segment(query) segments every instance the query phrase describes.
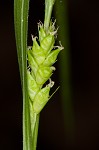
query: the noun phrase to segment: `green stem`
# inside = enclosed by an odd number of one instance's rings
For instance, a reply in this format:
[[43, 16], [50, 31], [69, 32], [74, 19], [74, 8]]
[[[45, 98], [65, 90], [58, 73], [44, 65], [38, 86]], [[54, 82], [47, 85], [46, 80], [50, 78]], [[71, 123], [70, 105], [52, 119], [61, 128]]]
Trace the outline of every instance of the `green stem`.
[[47, 32], [48, 29], [51, 17], [53, 6], [55, 2], [55, 0], [45, 0], [45, 13], [44, 26], [44, 27]]
[[39, 115], [36, 115], [36, 119], [34, 127], [33, 135], [32, 139], [33, 137], [33, 145], [32, 150], [36, 150], [37, 144], [37, 140], [38, 132], [39, 120]]

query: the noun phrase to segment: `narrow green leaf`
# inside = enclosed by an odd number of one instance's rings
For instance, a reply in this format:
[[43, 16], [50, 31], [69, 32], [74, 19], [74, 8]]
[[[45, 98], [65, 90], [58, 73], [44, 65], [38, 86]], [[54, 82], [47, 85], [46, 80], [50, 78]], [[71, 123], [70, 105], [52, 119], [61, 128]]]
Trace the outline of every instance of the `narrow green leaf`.
[[15, 30], [16, 42], [18, 58], [19, 66], [21, 81], [22, 88], [23, 92], [23, 150], [31, 150], [31, 139], [30, 122], [29, 109], [29, 105], [27, 89], [27, 70], [26, 72], [27, 66], [27, 60], [26, 56], [27, 44], [27, 38], [28, 22], [28, 14], [29, 4], [29, 0], [14, 0], [14, 18]]

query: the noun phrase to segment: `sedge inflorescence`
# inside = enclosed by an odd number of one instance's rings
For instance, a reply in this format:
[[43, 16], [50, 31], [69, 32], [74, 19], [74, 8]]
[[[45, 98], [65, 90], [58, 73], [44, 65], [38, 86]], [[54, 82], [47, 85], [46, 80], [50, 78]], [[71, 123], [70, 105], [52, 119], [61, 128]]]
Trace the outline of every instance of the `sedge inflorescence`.
[[[55, 42], [56, 35], [57, 31], [55, 28], [55, 23], [50, 22], [49, 28], [47, 30], [45, 29], [43, 24], [41, 23], [38, 24], [38, 28], [39, 38], [35, 37], [32, 36], [33, 44], [33, 46], [29, 49], [28, 49], [27, 53], [28, 65], [27, 76], [28, 88], [28, 92], [29, 98], [31, 102], [33, 111], [37, 114], [39, 114], [45, 105], [48, 101], [50, 96], [49, 93], [51, 88], [54, 84], [55, 83], [51, 80], [51, 76], [55, 68], [53, 65], [56, 61], [57, 57], [59, 53], [63, 48], [62, 46], [54, 46]], [[44, 86], [47, 80], [49, 80], [49, 84], [48, 84], [45, 86]]]

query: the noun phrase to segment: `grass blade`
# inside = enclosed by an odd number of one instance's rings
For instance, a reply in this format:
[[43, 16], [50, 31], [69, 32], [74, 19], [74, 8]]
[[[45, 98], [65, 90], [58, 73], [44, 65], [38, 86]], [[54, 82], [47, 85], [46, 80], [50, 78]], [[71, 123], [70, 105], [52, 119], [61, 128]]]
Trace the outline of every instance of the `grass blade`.
[[14, 0], [14, 17], [15, 31], [16, 41], [17, 51], [19, 66], [21, 81], [22, 88], [23, 94], [23, 150], [31, 150], [31, 138], [30, 123], [29, 108], [29, 104], [27, 92], [27, 78], [26, 74], [27, 64], [26, 52], [27, 48], [27, 39], [28, 23], [28, 16], [29, 4], [29, 0]]

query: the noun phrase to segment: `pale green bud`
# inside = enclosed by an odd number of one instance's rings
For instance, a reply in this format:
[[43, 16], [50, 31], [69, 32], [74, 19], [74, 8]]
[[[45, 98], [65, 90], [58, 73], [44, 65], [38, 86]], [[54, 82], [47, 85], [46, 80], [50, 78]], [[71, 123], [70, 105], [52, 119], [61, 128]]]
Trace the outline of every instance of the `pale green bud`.
[[28, 59], [29, 65], [32, 70], [34, 74], [35, 76], [38, 68], [38, 66], [34, 58], [33, 57], [32, 52], [31, 54], [31, 50], [28, 50], [27, 56], [28, 54]]
[[55, 50], [54, 50], [48, 55], [43, 64], [45, 66], [50, 66], [54, 64], [56, 60], [58, 55], [61, 50], [59, 48]]
[[28, 92], [29, 96], [32, 101], [33, 101], [35, 96], [38, 92], [39, 91], [39, 87], [36, 82], [33, 78], [29, 71], [27, 71], [27, 78]]
[[35, 96], [33, 104], [33, 109], [36, 114], [39, 114], [40, 112], [44, 107], [48, 101], [49, 99], [49, 95], [50, 89], [54, 84], [55, 83], [51, 81], [51, 83], [50, 83], [45, 87], [39, 91], [37, 95]]
[[46, 36], [45, 30], [44, 29], [43, 24], [39, 24], [38, 28], [39, 26], [38, 31], [39, 29], [39, 41], [41, 42]]
[[55, 40], [54, 39], [54, 35], [50, 34], [48, 35], [44, 38], [40, 44], [41, 47], [44, 51], [45, 55], [46, 55], [53, 49]]
[[55, 70], [55, 67], [47, 67], [43, 66], [45, 67], [40, 67], [37, 72], [36, 76], [36, 80], [37, 84], [42, 85], [49, 79], [52, 74], [52, 71]]
[[32, 52], [35, 59], [38, 65], [43, 64], [41, 63], [45, 60], [45, 56], [44, 51], [38, 44], [35, 37], [34, 39], [33, 37], [33, 45]]

